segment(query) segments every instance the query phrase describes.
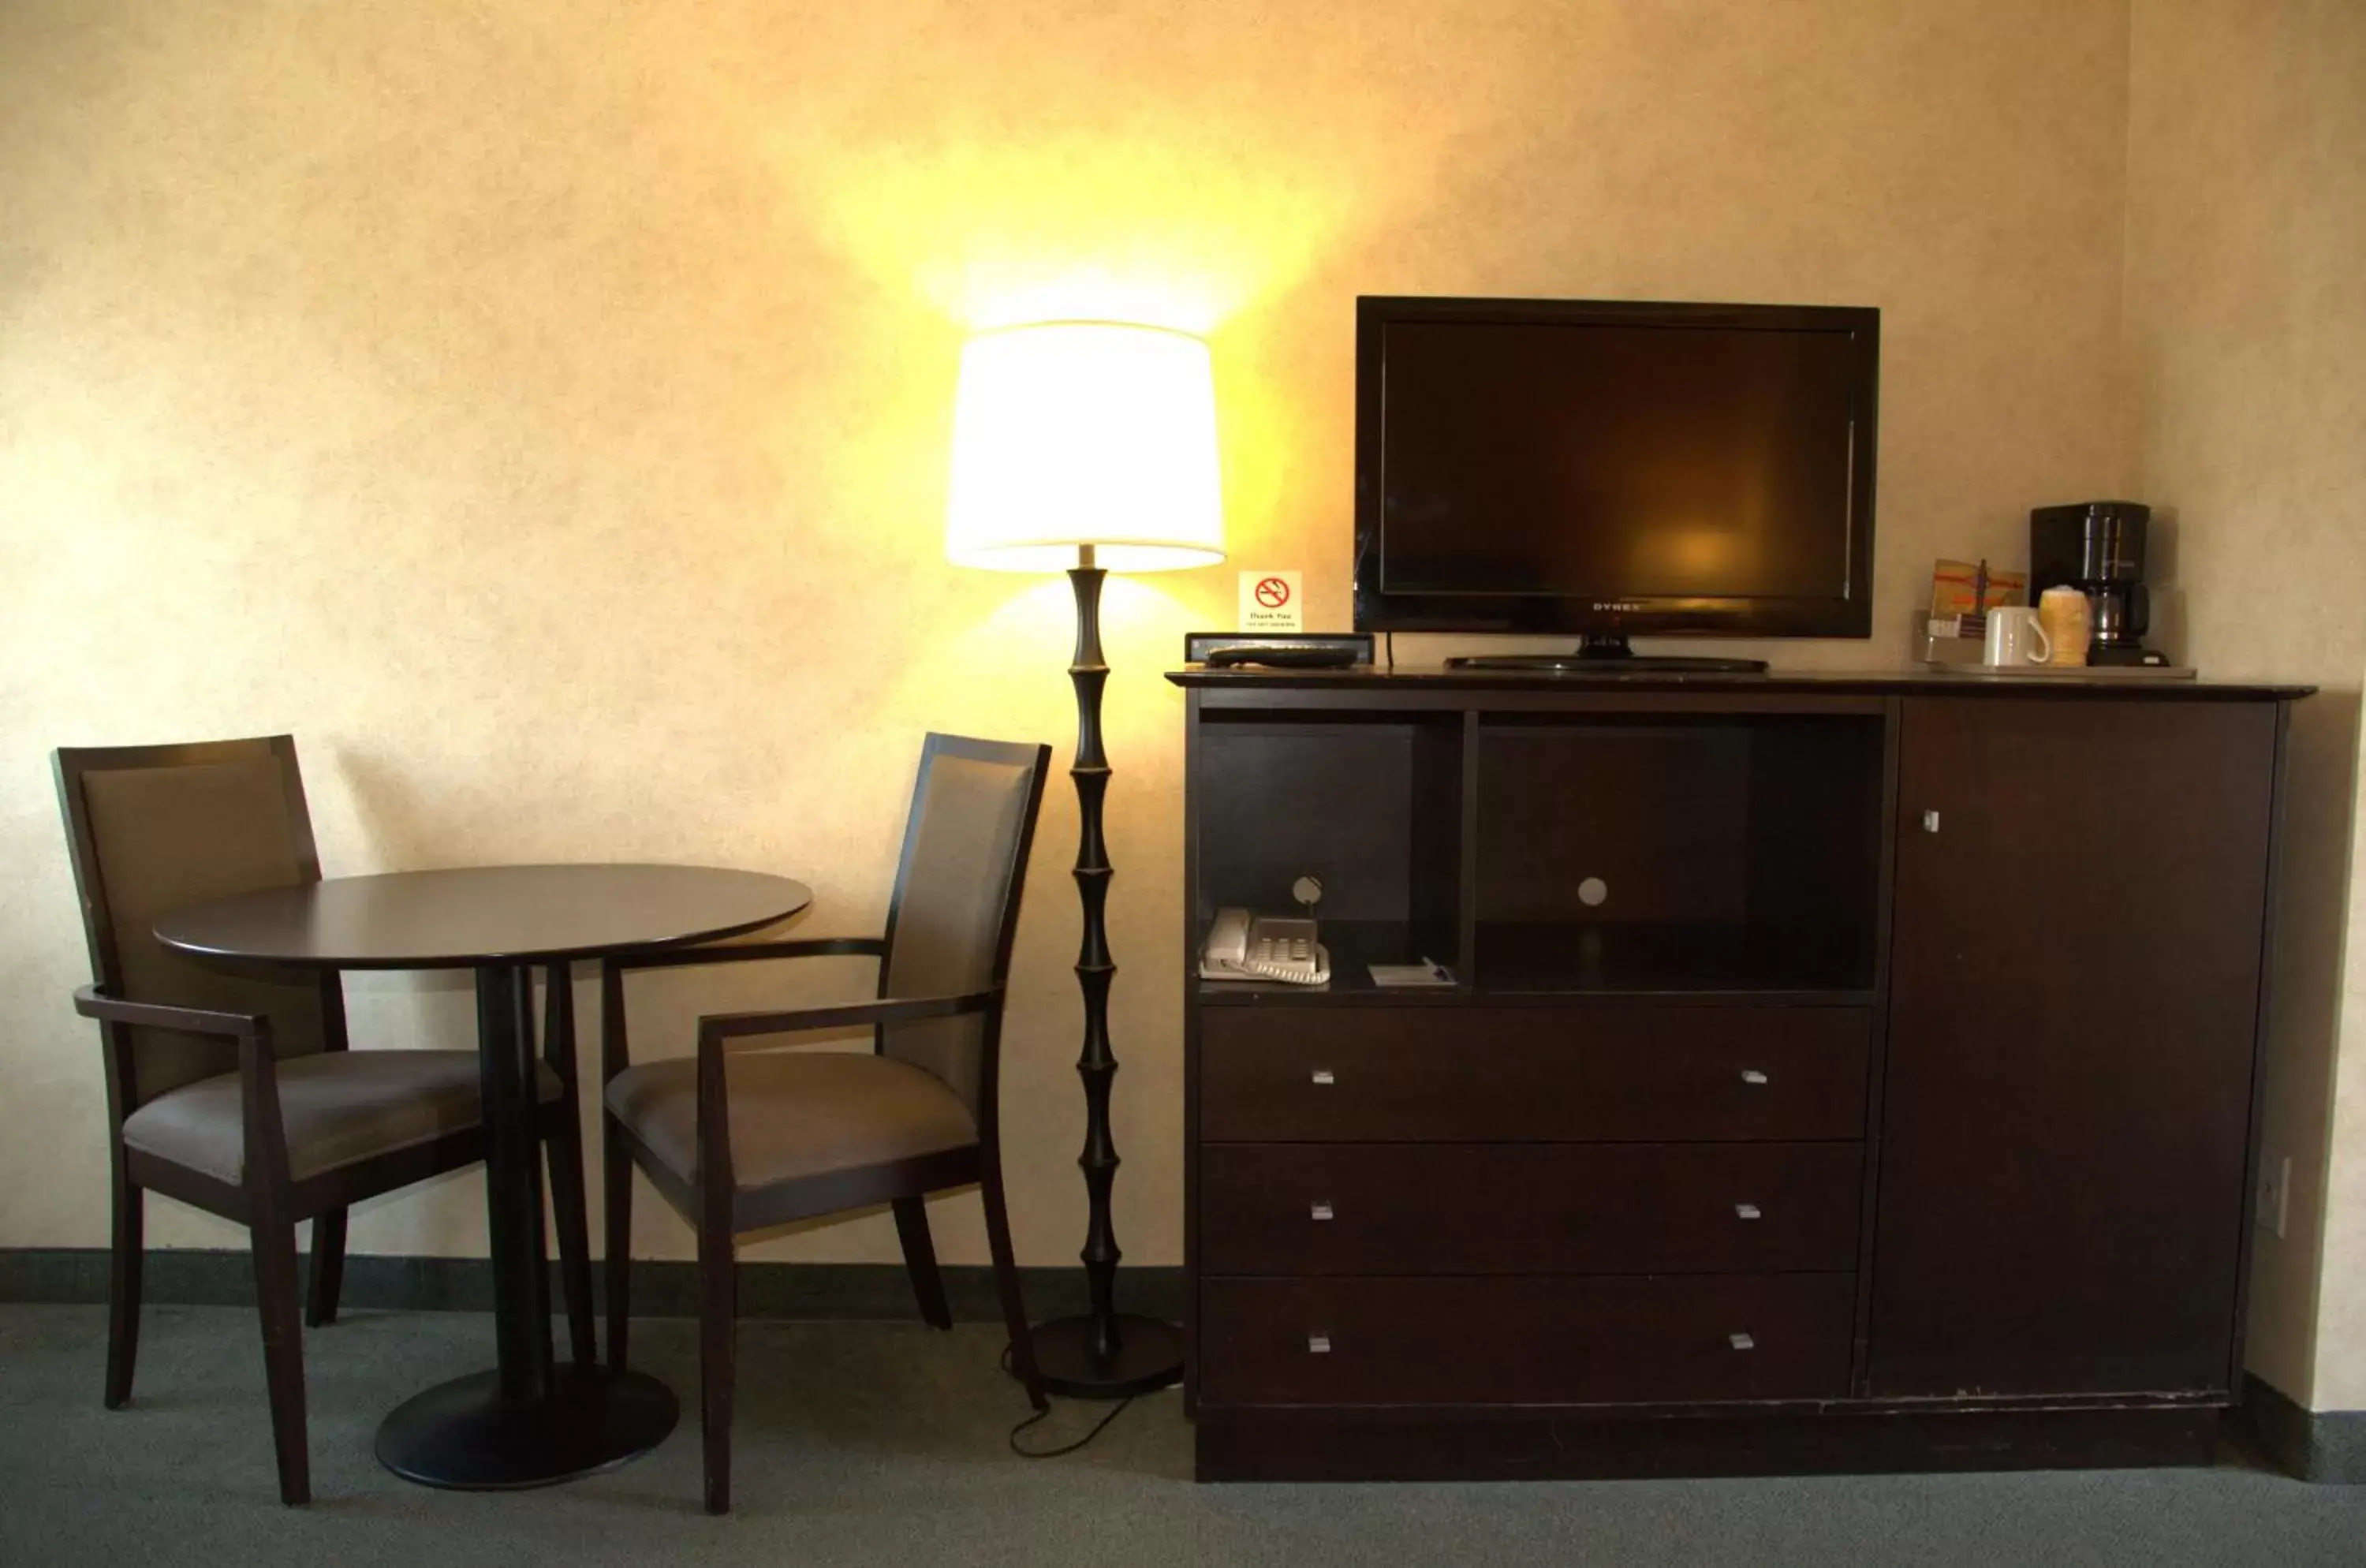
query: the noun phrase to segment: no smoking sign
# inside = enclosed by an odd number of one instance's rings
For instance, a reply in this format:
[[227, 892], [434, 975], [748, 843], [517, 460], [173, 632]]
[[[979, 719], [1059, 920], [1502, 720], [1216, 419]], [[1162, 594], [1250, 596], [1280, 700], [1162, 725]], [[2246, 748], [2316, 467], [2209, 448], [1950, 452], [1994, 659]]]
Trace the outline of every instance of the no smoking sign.
[[1244, 571], [1239, 574], [1239, 629], [1245, 633], [1297, 632], [1302, 630], [1301, 573], [1295, 571]]

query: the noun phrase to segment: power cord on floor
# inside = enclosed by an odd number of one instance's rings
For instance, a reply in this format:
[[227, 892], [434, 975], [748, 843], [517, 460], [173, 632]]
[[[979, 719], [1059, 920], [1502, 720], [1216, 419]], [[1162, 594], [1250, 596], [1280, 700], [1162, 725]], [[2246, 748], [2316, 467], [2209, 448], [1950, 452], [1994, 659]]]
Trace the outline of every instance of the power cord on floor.
[[[1043, 1420], [1052, 1412], [1048, 1406], [1020, 1422], [1010, 1430], [1008, 1439], [1011, 1451], [1023, 1459], [1035, 1460], [1053, 1459], [1076, 1452], [1089, 1444], [1133, 1403], [1133, 1396], [1128, 1396], [1118, 1404], [1083, 1436], [1062, 1447], [1041, 1450], [1031, 1450], [1020, 1445], [1019, 1435]], [[1010, 1348], [1007, 1344], [1000, 1357], [1000, 1370], [1008, 1375], [1010, 1371]]]

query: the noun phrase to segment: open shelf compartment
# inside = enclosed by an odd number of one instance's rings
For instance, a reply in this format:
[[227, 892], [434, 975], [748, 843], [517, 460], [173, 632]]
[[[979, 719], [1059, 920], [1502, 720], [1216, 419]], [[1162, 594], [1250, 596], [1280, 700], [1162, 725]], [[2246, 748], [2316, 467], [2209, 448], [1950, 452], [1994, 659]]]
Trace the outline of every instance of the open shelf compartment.
[[1471, 977], [1484, 993], [1704, 992], [1868, 994], [1874, 985], [1885, 742], [1879, 715], [1718, 714], [1715, 715], [1490, 716], [1479, 726]]
[[[1315, 711], [1277, 716], [1210, 714], [1198, 729], [1191, 785], [1199, 804], [1193, 886], [1195, 945], [1222, 907], [1241, 907], [1264, 915], [1297, 915], [1290, 886], [1301, 875], [1315, 875], [1325, 890], [1317, 910], [1335, 979], [1320, 995], [1371, 994], [1369, 964], [1437, 961], [1464, 975], [1460, 918], [1463, 721], [1459, 712]], [[1202, 1000], [1249, 1000], [1304, 990], [1272, 983], [1201, 982]]]

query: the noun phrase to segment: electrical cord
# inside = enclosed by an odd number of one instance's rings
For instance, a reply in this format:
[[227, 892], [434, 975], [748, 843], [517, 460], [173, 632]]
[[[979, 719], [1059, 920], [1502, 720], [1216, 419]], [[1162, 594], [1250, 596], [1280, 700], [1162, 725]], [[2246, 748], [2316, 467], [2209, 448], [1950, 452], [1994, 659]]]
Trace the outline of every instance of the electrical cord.
[[[1042, 1421], [1051, 1413], [1050, 1408], [1036, 1412], [1016, 1425], [1008, 1433], [1008, 1441], [1011, 1451], [1022, 1459], [1034, 1460], [1054, 1459], [1076, 1452], [1089, 1444], [1134, 1402], [1133, 1396], [1128, 1396], [1118, 1404], [1083, 1436], [1065, 1445], [1049, 1450], [1030, 1450], [1020, 1443], [1020, 1435]], [[1000, 1370], [1007, 1374], [1010, 1371], [1010, 1348], [1007, 1344], [1000, 1357]]]
[[1065, 1445], [1049, 1450], [1036, 1450], [1021, 1446], [1019, 1435], [1042, 1421], [1050, 1414], [1049, 1409], [1035, 1413], [1014, 1427], [1008, 1436], [1008, 1445], [1014, 1453], [1027, 1460], [1045, 1460], [1058, 1458], [1076, 1452], [1089, 1444], [1134, 1401], [1130, 1395], [1115, 1406], [1082, 1437]]

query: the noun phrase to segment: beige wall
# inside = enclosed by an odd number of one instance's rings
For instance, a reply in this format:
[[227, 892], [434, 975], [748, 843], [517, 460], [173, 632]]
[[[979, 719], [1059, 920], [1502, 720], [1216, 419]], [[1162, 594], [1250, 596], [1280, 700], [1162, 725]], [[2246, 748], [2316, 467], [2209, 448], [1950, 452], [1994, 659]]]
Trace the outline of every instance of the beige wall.
[[2295, 1398], [2321, 1409], [2366, 1407], [2366, 998], [2357, 989], [2366, 964], [2351, 964], [2345, 1000], [2343, 944], [2366, 938], [2365, 883], [2351, 875], [2360, 671], [2366, 669], [2366, 299], [2358, 284], [2366, 247], [2366, 9], [2349, 0], [2141, 0], [2134, 6], [2126, 305], [2133, 469], [2141, 492], [2176, 502], [2178, 579], [2191, 590], [2186, 632], [2192, 657], [2214, 671], [2316, 682], [2325, 694], [2296, 707], [2291, 742], [2287, 843], [2264, 1144], [2268, 1160], [2292, 1156], [2294, 1173], [2286, 1237], [2260, 1236], [2249, 1347], [2252, 1369]]
[[[91, 1032], [64, 1005], [84, 968], [43, 753], [52, 745], [294, 730], [332, 872], [524, 858], [682, 857], [782, 870], [817, 886], [816, 931], [864, 929], [880, 917], [907, 773], [927, 726], [1069, 742], [1065, 586], [950, 570], [940, 541], [952, 378], [965, 327], [1047, 312], [1132, 314], [1209, 331], [1219, 363], [1234, 566], [1303, 567], [1314, 625], [1346, 622], [1353, 295], [1411, 291], [1870, 303], [1886, 311], [1876, 639], [1774, 650], [1788, 662], [1890, 664], [1935, 553], [2018, 554], [2026, 507], [2115, 489], [2127, 16], [2123, 0], [1443, 1], [710, 5], [704, 6], [14, 3], [0, 8], [0, 1247], [102, 1242], [102, 1088]], [[1179, 700], [1159, 679], [1186, 628], [1231, 623], [1231, 570], [1113, 584], [1109, 599], [1121, 1241], [1140, 1262], [1179, 1257]], [[1071, 799], [1054, 781], [1020, 941], [1008, 1094], [1020, 1254], [1056, 1262], [1081, 1243]], [[480, 1187], [466, 1177], [362, 1215], [357, 1247], [459, 1252], [481, 1246]], [[446, 982], [356, 979], [355, 1024], [377, 1041], [465, 1039], [467, 996]], [[634, 1013], [643, 1041], [676, 1052], [693, 1003], [758, 996], [679, 976], [652, 979]], [[892, 1231], [876, 1219], [772, 1244], [777, 1256], [892, 1258]], [[175, 1211], [153, 1224], [161, 1243], [237, 1245], [230, 1228]], [[947, 1255], [983, 1258], [973, 1200], [941, 1205]], [[681, 1254], [686, 1233], [647, 1203], [640, 1246]]]

